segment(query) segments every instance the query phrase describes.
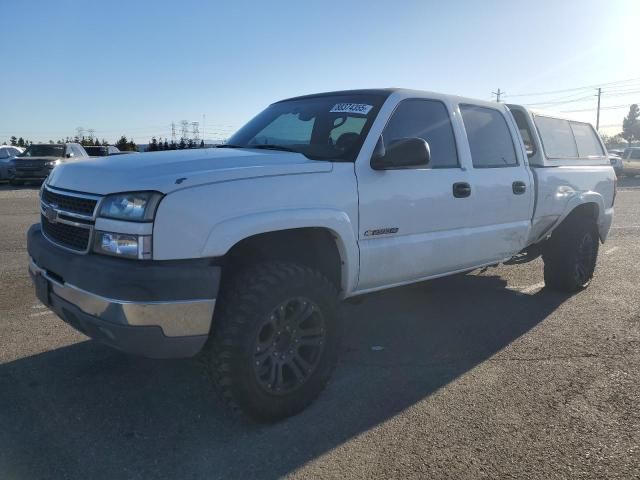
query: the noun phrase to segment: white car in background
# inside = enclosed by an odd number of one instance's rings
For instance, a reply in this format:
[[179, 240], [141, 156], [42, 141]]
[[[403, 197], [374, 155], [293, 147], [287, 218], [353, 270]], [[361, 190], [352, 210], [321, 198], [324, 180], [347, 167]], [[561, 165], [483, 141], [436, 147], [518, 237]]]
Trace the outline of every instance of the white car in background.
[[9, 176], [8, 172], [11, 161], [19, 154], [23, 153], [24, 149], [20, 147], [14, 146], [0, 145], [0, 180], [9, 180]]

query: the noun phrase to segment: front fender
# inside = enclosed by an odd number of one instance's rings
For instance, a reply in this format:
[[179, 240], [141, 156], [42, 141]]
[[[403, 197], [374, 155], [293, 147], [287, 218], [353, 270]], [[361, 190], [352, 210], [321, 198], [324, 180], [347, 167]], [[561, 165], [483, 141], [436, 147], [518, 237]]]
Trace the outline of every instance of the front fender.
[[287, 209], [254, 213], [223, 220], [212, 227], [204, 247], [201, 253], [201, 257], [217, 257], [225, 255], [236, 243], [249, 237], [259, 234], [298, 228], [327, 228], [335, 238], [338, 249], [343, 263], [342, 274], [342, 284], [347, 295], [356, 287], [359, 268], [359, 256], [355, 228], [347, 214], [341, 210], [328, 209], [304, 208], [306, 209]]

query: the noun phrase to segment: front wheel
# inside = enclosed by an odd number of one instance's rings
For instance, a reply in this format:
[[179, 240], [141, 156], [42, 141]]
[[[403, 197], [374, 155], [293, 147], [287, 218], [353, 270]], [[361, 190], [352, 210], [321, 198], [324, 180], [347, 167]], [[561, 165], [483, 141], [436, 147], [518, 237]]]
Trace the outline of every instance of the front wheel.
[[276, 262], [253, 266], [234, 277], [223, 289], [214, 320], [214, 331], [205, 354], [205, 361], [214, 382], [224, 401], [234, 410], [240, 410], [257, 421], [272, 421], [298, 413], [313, 401], [325, 387], [335, 366], [339, 348], [340, 332], [337, 316], [338, 304], [336, 288], [321, 274], [305, 266]]
[[574, 292], [587, 287], [593, 277], [599, 248], [599, 236], [595, 222], [590, 218], [583, 216], [577, 216], [562, 223], [553, 233], [544, 248], [543, 254], [545, 283], [548, 288], [569, 292]]

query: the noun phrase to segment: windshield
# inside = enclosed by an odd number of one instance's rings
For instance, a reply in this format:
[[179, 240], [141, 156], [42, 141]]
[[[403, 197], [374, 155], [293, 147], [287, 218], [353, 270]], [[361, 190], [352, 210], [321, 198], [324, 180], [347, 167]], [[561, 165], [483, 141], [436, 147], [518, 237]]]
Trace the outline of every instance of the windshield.
[[278, 149], [299, 152], [312, 159], [343, 161], [354, 161], [370, 128], [373, 121], [386, 97], [382, 95], [330, 95], [297, 99], [279, 102], [271, 105], [248, 123], [228, 140], [229, 147]]
[[84, 148], [88, 155], [91, 156], [107, 156], [108, 154], [108, 148], [104, 146], [85, 146]]
[[43, 157], [47, 156], [54, 157], [64, 157], [64, 145], [31, 145], [19, 157]]

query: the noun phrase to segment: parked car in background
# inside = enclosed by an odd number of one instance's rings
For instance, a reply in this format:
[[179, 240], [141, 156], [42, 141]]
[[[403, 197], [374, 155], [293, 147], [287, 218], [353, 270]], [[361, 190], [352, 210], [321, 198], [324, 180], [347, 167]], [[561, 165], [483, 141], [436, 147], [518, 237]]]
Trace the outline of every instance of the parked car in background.
[[110, 145], [106, 146], [84, 146], [85, 150], [90, 157], [101, 157], [105, 156], [116, 155], [122, 153], [117, 147]]
[[9, 180], [9, 171], [11, 163], [14, 157], [22, 153], [24, 149], [20, 147], [2, 145], [0, 148], [0, 180]]
[[624, 150], [622, 157], [623, 170], [622, 175], [625, 176], [633, 176], [640, 175], [640, 147], [629, 147]]
[[618, 155], [608, 152], [608, 156], [610, 163], [614, 169], [615, 172], [617, 177], [621, 177], [623, 173], [623, 167], [622, 158]]
[[21, 185], [28, 181], [42, 182], [47, 177], [54, 167], [60, 164], [89, 158], [85, 150], [80, 144], [74, 143], [68, 143], [64, 144], [32, 144], [21, 154], [14, 159], [9, 169], [9, 180], [12, 185]]

